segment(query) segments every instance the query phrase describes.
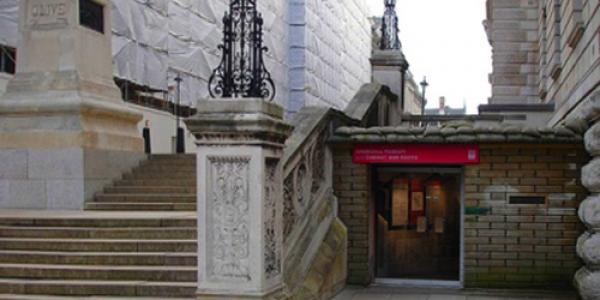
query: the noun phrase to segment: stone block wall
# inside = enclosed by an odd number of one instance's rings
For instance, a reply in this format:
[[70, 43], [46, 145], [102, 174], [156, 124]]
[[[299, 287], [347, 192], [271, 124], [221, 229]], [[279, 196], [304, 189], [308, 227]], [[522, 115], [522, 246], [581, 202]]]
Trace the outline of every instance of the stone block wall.
[[490, 77], [493, 92], [490, 104], [552, 103], [556, 106], [554, 114], [549, 121], [550, 125], [556, 125], [566, 118], [579, 105], [588, 101], [600, 82], [600, 37], [598, 30], [600, 23], [600, 2], [596, 0], [487, 0], [487, 19], [485, 23], [488, 36], [493, 49], [493, 72]]
[[519, 1], [509, 0], [487, 0], [488, 16], [485, 24], [489, 39], [493, 49], [493, 72], [489, 78], [492, 85], [492, 97], [489, 104], [515, 104], [538, 103], [538, 57], [538, 0]]
[[371, 240], [369, 236], [371, 229], [370, 205], [371, 201], [370, 182], [370, 171], [368, 165], [357, 165], [352, 163], [352, 148], [334, 150], [333, 162], [334, 160], [334, 169], [333, 186], [335, 194], [338, 198], [339, 208], [338, 216], [346, 226], [348, 230], [348, 283], [352, 284], [365, 285], [369, 284], [373, 276], [370, 266], [374, 263], [373, 251], [371, 246]]
[[344, 109], [362, 85], [371, 81], [371, 66], [369, 60], [371, 53], [371, 35], [367, 2], [363, 0], [335, 1], [290, 0], [289, 29], [289, 42], [290, 46], [289, 59], [290, 96], [288, 106], [288, 112], [295, 113], [306, 105], [333, 107], [339, 109]]
[[[581, 168], [588, 158], [581, 146], [558, 146], [530, 145], [511, 146], [483, 145], [481, 149], [481, 164], [465, 167], [465, 246], [465, 287], [500, 288], [570, 288], [573, 276], [580, 265], [576, 255], [575, 246], [583, 228], [577, 217], [577, 208], [586, 195], [579, 178]], [[523, 205], [509, 204], [510, 196], [546, 196], [546, 203], [542, 205]]]

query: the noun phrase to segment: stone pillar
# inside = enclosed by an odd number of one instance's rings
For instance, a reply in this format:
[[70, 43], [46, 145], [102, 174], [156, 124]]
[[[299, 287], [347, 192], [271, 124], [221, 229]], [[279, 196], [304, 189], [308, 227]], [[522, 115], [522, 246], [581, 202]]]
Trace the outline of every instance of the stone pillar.
[[18, 51], [17, 73], [7, 86], [7, 91], [0, 99], [0, 208], [75, 209], [82, 209], [86, 199], [92, 198], [95, 192], [143, 158], [143, 141], [136, 127], [142, 116], [129, 108], [122, 102], [119, 90], [114, 83], [112, 71], [110, 2], [106, 0], [81, 1], [77, 0], [21, 0], [20, 5], [19, 32], [21, 36]]
[[[400, 116], [404, 110], [403, 98], [406, 93], [406, 74], [408, 70], [408, 63], [404, 55], [401, 50], [375, 50], [372, 55], [371, 62], [372, 65], [373, 81], [389, 87], [392, 92], [398, 96], [398, 101], [392, 104], [392, 112], [391, 116]], [[401, 120], [391, 120], [392, 124], [397, 124]]]
[[575, 277], [575, 283], [583, 300], [587, 300], [600, 299], [600, 122], [598, 122], [585, 133], [585, 143], [587, 151], [595, 158], [586, 166], [582, 169], [582, 184], [589, 190], [591, 194], [580, 206], [579, 211], [579, 216], [581, 220], [587, 227], [588, 231], [581, 236], [577, 245], [577, 253], [586, 265], [578, 271]]
[[293, 128], [283, 121], [283, 109], [278, 105], [259, 99], [247, 99], [241, 100], [220, 99], [198, 102], [198, 113], [185, 122], [197, 139], [198, 185], [198, 299], [270, 299], [278, 294], [283, 286], [282, 256], [283, 174], [281, 159], [285, 141]]

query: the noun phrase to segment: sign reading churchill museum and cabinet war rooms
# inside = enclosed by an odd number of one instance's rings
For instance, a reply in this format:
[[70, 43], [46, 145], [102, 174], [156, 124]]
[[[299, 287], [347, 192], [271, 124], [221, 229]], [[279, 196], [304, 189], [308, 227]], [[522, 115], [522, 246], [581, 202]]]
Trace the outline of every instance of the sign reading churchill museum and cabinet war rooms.
[[357, 164], [384, 163], [419, 164], [479, 164], [479, 146], [470, 144], [454, 144], [433, 145], [423, 144], [382, 144], [368, 145], [364, 144], [355, 146], [353, 153], [353, 162]]

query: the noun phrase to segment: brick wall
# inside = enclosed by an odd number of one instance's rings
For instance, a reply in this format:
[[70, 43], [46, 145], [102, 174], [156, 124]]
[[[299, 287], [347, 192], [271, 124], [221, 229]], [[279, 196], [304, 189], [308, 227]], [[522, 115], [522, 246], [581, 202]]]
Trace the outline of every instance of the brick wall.
[[339, 216], [348, 229], [348, 283], [365, 285], [370, 283], [372, 276], [369, 266], [372, 261], [372, 252], [370, 249], [370, 241], [369, 237], [370, 227], [370, 204], [371, 200], [370, 185], [370, 176], [369, 167], [365, 165], [357, 165], [352, 163], [352, 153], [351, 149], [341, 149], [334, 152], [334, 175], [333, 184], [334, 190], [339, 202]]
[[[465, 283], [466, 287], [513, 288], [570, 287], [574, 273], [580, 265], [575, 252], [576, 241], [583, 229], [577, 217], [577, 207], [587, 194], [580, 182], [580, 169], [589, 159], [581, 147], [560, 145], [481, 145], [481, 164], [465, 167]], [[352, 164], [351, 149], [339, 148], [334, 151], [334, 189], [340, 205], [339, 215], [348, 228], [348, 284], [369, 284], [373, 276], [371, 269], [374, 259], [373, 239], [371, 221], [370, 166]], [[509, 204], [510, 195], [546, 196], [546, 205], [517, 205]]]
[[[481, 147], [481, 164], [465, 167], [465, 281], [467, 287], [517, 288], [522, 287], [570, 287], [574, 273], [580, 265], [575, 252], [576, 241], [582, 231], [582, 227], [577, 218], [577, 207], [587, 194], [580, 183], [580, 171], [587, 158], [583, 150], [577, 147], [563, 146], [544, 146], [540, 145], [506, 146], [491, 145]], [[546, 196], [546, 205], [517, 205], [509, 204], [510, 195]]]

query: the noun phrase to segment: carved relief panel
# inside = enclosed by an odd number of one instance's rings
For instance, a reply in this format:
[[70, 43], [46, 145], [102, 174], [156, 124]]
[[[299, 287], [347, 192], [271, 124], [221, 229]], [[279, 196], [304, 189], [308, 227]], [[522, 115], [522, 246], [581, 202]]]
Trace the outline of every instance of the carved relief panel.
[[249, 210], [250, 206], [249, 199], [249, 169], [250, 157], [209, 157], [208, 198], [208, 216], [212, 220], [206, 224], [212, 227], [207, 228], [209, 248], [208, 272], [210, 278], [222, 281], [251, 281], [249, 254], [249, 237], [250, 231]]
[[281, 260], [279, 248], [281, 247], [281, 228], [277, 225], [278, 217], [278, 209], [277, 200], [279, 196], [279, 192], [278, 185], [280, 185], [278, 168], [279, 160], [275, 159], [266, 159], [265, 180], [265, 198], [264, 211], [265, 215], [264, 222], [265, 238], [264, 255], [265, 271], [268, 280], [281, 274]]

